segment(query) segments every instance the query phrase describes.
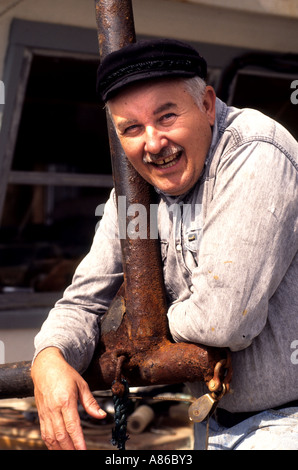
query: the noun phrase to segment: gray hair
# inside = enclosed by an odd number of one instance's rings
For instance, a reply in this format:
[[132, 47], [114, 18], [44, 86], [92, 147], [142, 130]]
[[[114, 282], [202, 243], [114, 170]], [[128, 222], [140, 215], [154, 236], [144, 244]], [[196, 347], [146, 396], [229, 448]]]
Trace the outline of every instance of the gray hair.
[[182, 83], [183, 82], [187, 92], [191, 95], [200, 110], [202, 110], [203, 106], [203, 97], [205, 93], [206, 87], [206, 82], [200, 77], [196, 76], [192, 78], [190, 78], [182, 79]]

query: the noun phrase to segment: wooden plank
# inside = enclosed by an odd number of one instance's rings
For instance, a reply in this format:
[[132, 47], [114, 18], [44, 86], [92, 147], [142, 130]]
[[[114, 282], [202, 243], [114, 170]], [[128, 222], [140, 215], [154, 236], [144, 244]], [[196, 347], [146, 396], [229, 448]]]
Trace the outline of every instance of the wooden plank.
[[[154, 429], [150, 428], [144, 432], [138, 435], [131, 435], [126, 445], [127, 451], [150, 450], [191, 450], [193, 447], [193, 431], [191, 423], [182, 425], [178, 422], [171, 420], [166, 416], [159, 416]], [[23, 413], [17, 409], [9, 408], [0, 409], [0, 450], [47, 450], [41, 439], [39, 427], [38, 423], [30, 423], [24, 417]], [[88, 450], [104, 450], [117, 451], [116, 447], [112, 446], [111, 442], [113, 423], [104, 424], [99, 421], [98, 424], [91, 427], [85, 427], [83, 422], [83, 432], [85, 437]], [[35, 412], [34, 405], [26, 411], [28, 412]]]
[[13, 293], [4, 293], [0, 294], [0, 311], [3, 311], [17, 309], [25, 309], [45, 307], [52, 307], [57, 300], [62, 296], [62, 292], [47, 292], [43, 293], [31, 292], [15, 292]]
[[51, 186], [73, 186], [100, 187], [113, 188], [113, 179], [111, 175], [95, 174], [79, 174], [58, 172], [18, 171], [11, 171], [8, 178], [10, 184], [38, 185]]

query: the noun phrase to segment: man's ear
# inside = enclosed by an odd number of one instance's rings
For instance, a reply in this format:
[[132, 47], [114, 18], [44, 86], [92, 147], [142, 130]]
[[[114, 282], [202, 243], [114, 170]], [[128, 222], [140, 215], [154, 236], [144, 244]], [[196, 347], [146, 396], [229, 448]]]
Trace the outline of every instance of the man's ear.
[[216, 94], [214, 89], [210, 86], [206, 86], [205, 92], [203, 100], [203, 108], [207, 116], [210, 125], [213, 126], [215, 121], [216, 110], [215, 106], [216, 100]]

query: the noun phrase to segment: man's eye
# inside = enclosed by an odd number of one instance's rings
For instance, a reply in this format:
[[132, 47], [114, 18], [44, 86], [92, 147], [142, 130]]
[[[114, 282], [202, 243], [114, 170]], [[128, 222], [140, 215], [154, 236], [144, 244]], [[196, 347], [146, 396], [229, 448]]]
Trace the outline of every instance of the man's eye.
[[138, 125], [131, 125], [124, 129], [123, 134], [126, 135], [133, 134], [137, 132], [140, 126]]
[[168, 122], [172, 121], [177, 117], [176, 114], [172, 113], [168, 113], [166, 114], [162, 116], [161, 115], [160, 121], [163, 122], [167, 123]]

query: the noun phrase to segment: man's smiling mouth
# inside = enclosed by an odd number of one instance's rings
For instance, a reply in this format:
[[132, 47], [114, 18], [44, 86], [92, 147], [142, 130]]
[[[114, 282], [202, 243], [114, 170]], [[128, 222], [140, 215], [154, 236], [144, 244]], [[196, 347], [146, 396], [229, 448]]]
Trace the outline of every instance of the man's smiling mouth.
[[176, 164], [176, 163], [179, 159], [181, 156], [182, 152], [181, 151], [173, 155], [162, 160], [159, 160], [151, 163], [159, 167], [165, 168], [168, 168]]
[[157, 155], [152, 155], [150, 154], [143, 158], [144, 163], [148, 163], [152, 164], [157, 167], [162, 169], [169, 168], [175, 165], [178, 161], [181, 158], [183, 149], [175, 149], [175, 154], [173, 151], [170, 155], [166, 155], [170, 152], [165, 152], [165, 156], [161, 154]]

